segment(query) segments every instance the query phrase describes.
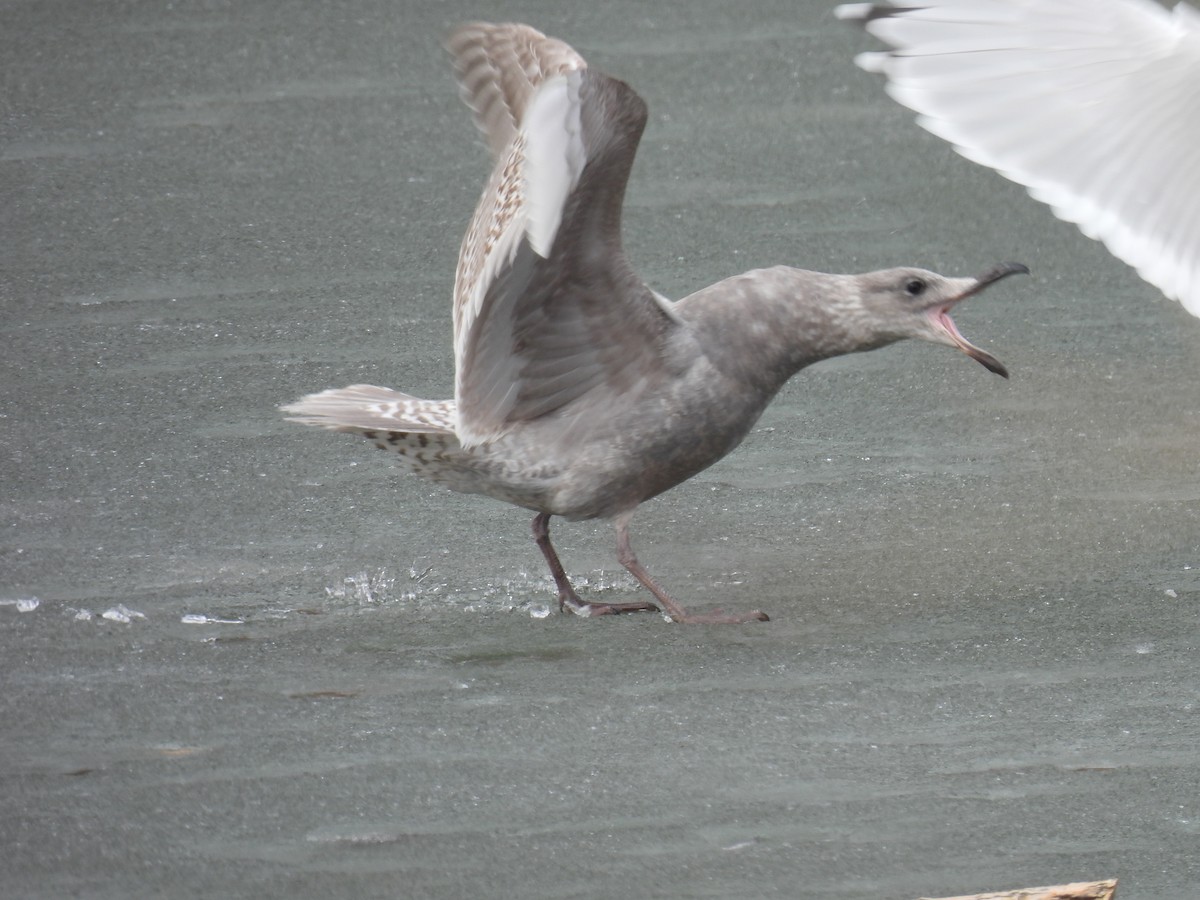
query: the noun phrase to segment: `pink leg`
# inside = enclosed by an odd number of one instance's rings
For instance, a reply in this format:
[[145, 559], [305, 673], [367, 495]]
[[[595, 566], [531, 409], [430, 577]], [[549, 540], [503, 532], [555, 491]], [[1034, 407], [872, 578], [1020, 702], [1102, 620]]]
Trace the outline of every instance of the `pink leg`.
[[754, 621], [769, 621], [769, 617], [764, 613], [757, 611], [741, 614], [727, 614], [718, 610], [710, 613], [690, 614], [654, 580], [636, 558], [630, 542], [628, 527], [633, 511], [619, 515], [614, 521], [617, 535], [617, 547], [618, 559], [624, 567], [648, 589], [663, 606], [672, 620], [677, 623], [698, 624], [739, 624]]
[[582, 600], [574, 590], [551, 543], [549, 535], [549, 526], [550, 514], [542, 513], [535, 517], [532, 524], [533, 535], [549, 566], [557, 588], [560, 611], [567, 609], [576, 614], [585, 617], [590, 617], [640, 611], [658, 611], [658, 607], [646, 601], [607, 604], [595, 603]]

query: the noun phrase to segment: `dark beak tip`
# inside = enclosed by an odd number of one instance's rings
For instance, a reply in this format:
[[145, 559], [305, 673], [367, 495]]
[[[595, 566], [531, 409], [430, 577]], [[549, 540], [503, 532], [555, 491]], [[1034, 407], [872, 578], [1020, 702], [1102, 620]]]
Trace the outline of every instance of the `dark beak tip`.
[[982, 365], [990, 371], [1006, 379], [1010, 377], [1006, 366], [994, 357], [989, 355], [978, 360]]
[[1030, 270], [1026, 265], [1017, 262], [1008, 261], [999, 264], [979, 279], [981, 285], [989, 285], [1008, 276], [1018, 274], [1031, 274]]

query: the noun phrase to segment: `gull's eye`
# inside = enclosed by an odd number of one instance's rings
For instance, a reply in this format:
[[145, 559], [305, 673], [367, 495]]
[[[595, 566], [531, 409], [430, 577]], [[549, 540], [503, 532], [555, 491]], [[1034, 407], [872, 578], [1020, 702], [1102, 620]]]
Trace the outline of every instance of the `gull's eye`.
[[905, 282], [904, 289], [909, 296], [916, 297], [924, 293], [927, 286], [926, 282], [920, 279], [915, 278]]

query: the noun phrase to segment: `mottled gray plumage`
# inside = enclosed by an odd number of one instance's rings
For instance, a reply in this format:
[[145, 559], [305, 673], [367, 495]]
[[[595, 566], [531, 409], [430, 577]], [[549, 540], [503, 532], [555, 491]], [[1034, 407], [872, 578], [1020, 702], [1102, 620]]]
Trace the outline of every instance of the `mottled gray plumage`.
[[737, 622], [766, 619], [764, 614], [689, 614], [644, 571], [629, 545], [628, 522], [639, 504], [695, 475], [736, 448], [786, 380], [818, 360], [915, 337], [957, 347], [1001, 375], [1001, 363], [960, 336], [947, 311], [988, 284], [1025, 267], [1005, 263], [979, 278], [947, 278], [921, 269], [900, 268], [859, 275], [830, 275], [782, 266], [739, 274], [672, 304], [649, 289], [632, 270], [621, 245], [620, 217], [625, 188], [646, 117], [646, 106], [628, 85], [593, 71], [566, 45], [524, 26], [473, 24], [455, 30], [448, 42], [464, 91], [497, 161], [461, 249], [454, 301], [456, 376], [455, 400], [425, 401], [381, 387], [361, 385], [314, 394], [284, 407], [294, 421], [359, 434], [396, 453], [414, 470], [457, 491], [483, 494], [536, 511], [534, 534], [556, 580], [560, 605], [585, 616], [656, 607], [646, 603], [595, 604], [577, 597], [549, 541], [549, 518], [611, 518], [616, 526], [619, 560], [650, 590], [675, 622]]

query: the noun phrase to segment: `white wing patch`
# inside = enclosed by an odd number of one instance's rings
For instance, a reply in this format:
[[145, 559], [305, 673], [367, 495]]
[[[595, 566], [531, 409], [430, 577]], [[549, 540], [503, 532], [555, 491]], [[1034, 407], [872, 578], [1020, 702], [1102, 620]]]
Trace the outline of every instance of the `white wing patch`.
[[953, 144], [963, 155], [1027, 187], [1030, 193], [1139, 271], [1143, 277], [1200, 317], [1200, 62], [1200, 15], [1181, 2], [1172, 12], [1146, 0], [914, 0], [910, 9], [874, 4], [839, 6], [838, 17], [861, 20], [870, 32], [895, 48], [892, 52], [864, 54], [856, 61], [865, 69], [887, 75], [890, 96], [918, 113], [921, 126]]
[[547, 80], [536, 93], [525, 114], [521, 127], [521, 137], [525, 140], [526, 154], [523, 169], [526, 197], [525, 232], [534, 251], [544, 258], [549, 257], [568, 197], [577, 184], [587, 160], [583, 141], [579, 91], [581, 76], [577, 71]]

